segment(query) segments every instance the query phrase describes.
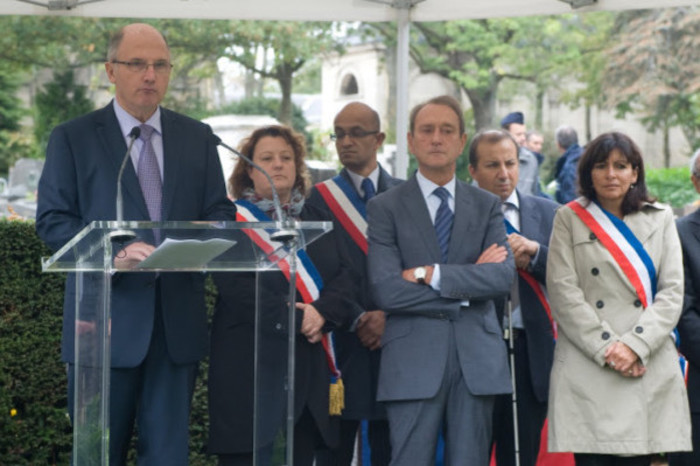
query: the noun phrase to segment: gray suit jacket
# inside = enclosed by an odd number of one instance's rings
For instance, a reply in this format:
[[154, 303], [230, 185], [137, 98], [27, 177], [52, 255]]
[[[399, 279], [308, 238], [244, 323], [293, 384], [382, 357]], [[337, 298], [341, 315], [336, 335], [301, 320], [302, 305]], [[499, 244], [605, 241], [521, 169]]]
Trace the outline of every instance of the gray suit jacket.
[[[455, 214], [447, 264], [441, 264], [441, 290], [437, 291], [428, 286], [411, 283], [401, 277], [402, 270], [422, 265], [440, 263], [440, 250], [427, 207], [415, 177], [368, 202], [369, 245], [368, 268], [371, 289], [377, 304], [389, 314], [382, 342], [382, 356], [377, 400], [384, 401], [425, 399], [434, 396], [440, 387], [447, 357], [449, 333], [454, 332], [463, 376], [470, 393], [477, 395], [509, 393], [511, 388], [505, 347], [502, 340], [501, 329], [492, 300], [509, 292], [515, 271], [512, 254], [501, 264], [475, 264], [481, 252], [493, 243], [507, 246], [503, 218], [498, 197], [457, 180], [455, 195]], [[463, 300], [469, 300], [469, 307], [460, 307]]]

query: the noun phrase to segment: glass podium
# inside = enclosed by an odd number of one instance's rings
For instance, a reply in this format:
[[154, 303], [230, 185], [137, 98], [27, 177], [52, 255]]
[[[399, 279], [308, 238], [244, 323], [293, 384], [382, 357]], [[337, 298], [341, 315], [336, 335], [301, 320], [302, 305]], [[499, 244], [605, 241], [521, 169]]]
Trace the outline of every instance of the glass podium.
[[[225, 273], [229, 279], [237, 279], [235, 274], [242, 273], [254, 276], [255, 290], [255, 322], [254, 355], [255, 365], [253, 433], [254, 461], [257, 466], [291, 465], [293, 461], [294, 387], [294, 369], [296, 316], [295, 303], [296, 252], [332, 229], [332, 222], [291, 222], [283, 226], [277, 222], [133, 222], [95, 221], [87, 226], [51, 257], [42, 259], [43, 272], [70, 272], [67, 289], [67, 302], [75, 296], [75, 331], [73, 421], [73, 465], [109, 465], [109, 419], [112, 289], [123, 274], [147, 273], [155, 276], [168, 273]], [[139, 241], [160, 245], [149, 257], [138, 264], [120, 265], [119, 254], [126, 245]], [[289, 284], [280, 294], [279, 277], [282, 267], [290, 277]], [[269, 326], [274, 318], [273, 327], [277, 332], [258, 330]]]

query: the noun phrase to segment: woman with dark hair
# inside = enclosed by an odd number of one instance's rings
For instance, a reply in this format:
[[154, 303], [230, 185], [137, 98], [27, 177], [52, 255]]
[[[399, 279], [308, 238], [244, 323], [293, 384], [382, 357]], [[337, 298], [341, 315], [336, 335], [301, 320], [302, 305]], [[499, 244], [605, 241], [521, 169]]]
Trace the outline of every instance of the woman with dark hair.
[[[254, 447], [257, 452], [257, 465], [272, 464], [272, 456], [285, 451], [285, 442], [280, 440], [286, 421], [289, 275], [283, 261], [279, 272], [215, 274], [214, 279], [218, 292], [212, 329], [209, 379], [210, 453], [218, 455], [220, 465], [252, 465]], [[337, 413], [330, 387], [338, 388], [340, 384], [328, 342], [327, 332], [340, 326], [351, 324], [361, 311], [353, 302], [355, 280], [346, 264], [344, 244], [331, 232], [322, 236], [298, 254], [297, 267], [296, 302], [294, 465], [312, 466], [315, 450], [333, 446], [337, 441]], [[327, 220], [322, 212], [305, 203], [309, 182], [303, 138], [288, 127], [270, 126], [255, 130], [243, 143], [241, 151], [269, 174], [278, 193], [284, 215], [294, 220], [315, 221]], [[236, 199], [239, 221], [268, 221], [275, 218], [272, 189], [266, 176], [241, 158], [229, 180], [230, 190]], [[260, 235], [251, 234], [251, 238], [259, 247], [275, 249], [282, 245]], [[256, 295], [256, 288], [264, 290]]]
[[558, 331], [550, 388], [549, 411], [549, 450], [559, 452], [574, 451], [577, 466], [602, 465], [649, 466], [652, 453], [682, 451], [691, 449], [689, 412], [685, 389], [672, 334], [680, 315], [683, 296], [683, 274], [681, 250], [671, 209], [655, 202], [649, 195], [645, 183], [643, 158], [636, 144], [624, 134], [612, 132], [601, 135], [590, 143], [579, 161], [578, 176], [582, 196], [559, 209], [555, 217], [547, 265], [547, 286]]

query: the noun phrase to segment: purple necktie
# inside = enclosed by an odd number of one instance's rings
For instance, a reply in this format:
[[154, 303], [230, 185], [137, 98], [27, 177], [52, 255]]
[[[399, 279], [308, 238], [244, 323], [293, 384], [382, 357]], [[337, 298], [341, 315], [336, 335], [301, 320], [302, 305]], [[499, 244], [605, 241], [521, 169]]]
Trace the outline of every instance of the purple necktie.
[[139, 182], [146, 204], [151, 221], [161, 221], [162, 192], [162, 183], [160, 174], [160, 170], [154, 149], [151, 141], [151, 137], [156, 129], [143, 123], [140, 127], [140, 138], [143, 142], [139, 158], [137, 171]]

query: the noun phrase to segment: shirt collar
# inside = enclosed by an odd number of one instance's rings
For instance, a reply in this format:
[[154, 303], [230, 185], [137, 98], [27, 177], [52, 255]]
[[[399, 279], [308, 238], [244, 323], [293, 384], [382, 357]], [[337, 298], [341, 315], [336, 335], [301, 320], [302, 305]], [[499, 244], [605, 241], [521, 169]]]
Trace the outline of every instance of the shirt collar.
[[[434, 190], [440, 186], [428, 179], [418, 171], [416, 173], [416, 178], [424, 198], [428, 198], [428, 196], [432, 194]], [[449, 182], [442, 186], [449, 192], [451, 198], [455, 199], [456, 177], [453, 175], [452, 179]]]
[[358, 193], [362, 193], [363, 191], [361, 186], [362, 182], [365, 178], [369, 178], [372, 182], [375, 188], [375, 191], [378, 191], [379, 167], [378, 164], [373, 171], [366, 177], [364, 177], [348, 169], [347, 168], [347, 172], [351, 179]]
[[124, 138], [128, 140], [129, 135], [134, 126], [139, 126], [142, 124], [147, 124], [153, 127], [158, 134], [162, 134], [160, 114], [161, 114], [159, 105], [153, 115], [144, 123], [141, 122], [130, 114], [118, 104], [117, 99], [113, 99], [113, 103], [115, 114], [119, 123]]

